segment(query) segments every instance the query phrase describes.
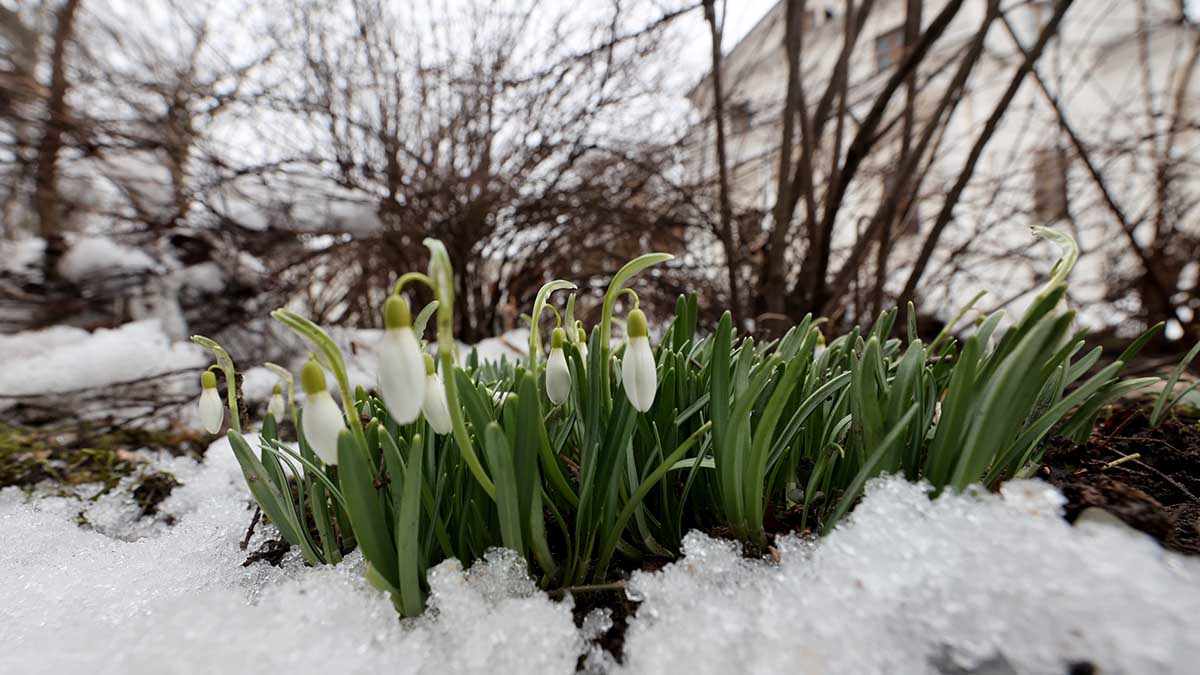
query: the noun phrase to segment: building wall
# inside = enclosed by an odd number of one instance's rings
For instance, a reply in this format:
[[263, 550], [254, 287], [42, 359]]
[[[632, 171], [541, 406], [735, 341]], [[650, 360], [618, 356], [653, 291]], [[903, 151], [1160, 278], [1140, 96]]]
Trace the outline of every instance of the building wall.
[[[1053, 110], [1031, 76], [1026, 79], [985, 152], [944, 236], [926, 279], [940, 282], [926, 300], [950, 309], [986, 289], [996, 305], [1003, 304], [1047, 273], [1056, 252], [1029, 235], [1029, 225], [1050, 224], [1067, 229], [1079, 240], [1084, 255], [1072, 281], [1077, 300], [1095, 301], [1105, 296], [1113, 272], [1133, 264], [1120, 228], [1061, 130]], [[1075, 2], [1037, 66], [1069, 120], [1104, 170], [1112, 192], [1132, 220], [1143, 220], [1154, 208], [1154, 149], [1184, 157], [1194, 154], [1195, 134], [1189, 128], [1178, 133], [1170, 151], [1146, 139], [1163, 134], [1164, 112], [1195, 110], [1197, 81], [1182, 90], [1178, 79], [1196, 38], [1195, 29], [1173, 21], [1178, 8], [1174, 0], [1088, 0]], [[726, 56], [725, 83], [734, 202], [741, 209], [770, 210], [775, 201], [782, 108], [787, 75], [784, 39], [784, 3], [779, 4]], [[984, 53], [946, 129], [920, 194], [916, 195], [918, 227], [929, 228], [941, 207], [940, 197], [957, 177], [976, 138], [1022, 59], [1009, 34], [997, 21], [988, 34]], [[877, 63], [875, 41], [904, 24], [903, 0], [877, 0], [851, 63], [851, 119], [862, 119], [892, 70]], [[898, 132], [882, 139], [858, 173], [840, 215], [834, 249], [847, 249], [855, 240], [855, 226], [874, 214], [899, 148]], [[816, 13], [804, 36], [804, 80], [809, 107], [815, 107], [841, 50], [844, 25], [841, 2], [808, 1]], [[969, 0], [922, 65], [918, 111], [934, 109], [952, 75], [955, 57], [984, 19], [985, 0]], [[1024, 45], [1031, 46], [1051, 12], [1051, 2], [1019, 0], [1006, 4], [1005, 13]], [[695, 144], [691, 165], [699, 181], [715, 175], [714, 124], [701, 122], [702, 143]], [[700, 116], [711, 119], [712, 93], [707, 79], [689, 95]], [[1096, 326], [1117, 322], [1129, 308], [1104, 307], [1083, 318]], [[922, 238], [911, 235], [898, 243], [897, 259], [910, 261]], [[823, 168], [830, 162], [833, 122], [829, 122], [818, 161]], [[1175, 183], [1188, 194], [1198, 194], [1193, 171]], [[926, 26], [945, 4], [933, 1], [922, 9]], [[908, 275], [904, 269], [889, 276], [895, 293]], [[1153, 227], [1143, 225], [1135, 232], [1144, 244], [1153, 238]], [[888, 118], [903, 109], [903, 90], [895, 96]]]

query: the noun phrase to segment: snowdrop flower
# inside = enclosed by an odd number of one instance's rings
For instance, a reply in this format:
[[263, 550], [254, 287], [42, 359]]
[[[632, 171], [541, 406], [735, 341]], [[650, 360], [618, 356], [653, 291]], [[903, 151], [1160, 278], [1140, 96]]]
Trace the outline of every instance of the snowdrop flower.
[[424, 367], [426, 374], [424, 384], [424, 396], [421, 410], [433, 431], [438, 434], [448, 434], [452, 428], [452, 423], [445, 393], [444, 384], [434, 368], [434, 360], [430, 355], [424, 355]]
[[306, 395], [306, 399], [302, 417], [302, 431], [308, 443], [326, 465], [336, 465], [338, 461], [338, 438], [340, 433], [347, 428], [341, 411], [328, 391], [324, 374], [321, 368], [315, 360], [311, 360], [301, 369], [301, 383]]
[[423, 353], [411, 325], [411, 316], [407, 301], [394, 294], [386, 302], [384, 307], [385, 329], [379, 352], [379, 374], [378, 381], [382, 397], [392, 417], [400, 424], [411, 424], [421, 412], [426, 380]]
[[283, 420], [285, 412], [285, 403], [282, 394], [280, 385], [276, 384], [268, 403], [267, 410], [268, 415], [272, 416], [277, 422]]
[[563, 344], [567, 333], [560, 327], [556, 327], [552, 334], [552, 344], [545, 371], [545, 382], [547, 395], [554, 405], [562, 405], [567, 399], [570, 391], [571, 381], [571, 375], [563, 351]]
[[621, 367], [623, 383], [626, 395], [635, 409], [641, 412], [647, 412], [652, 405], [656, 394], [657, 384], [656, 362], [648, 340], [647, 322], [644, 313], [639, 309], [633, 309], [627, 317], [627, 343]]
[[224, 407], [217, 389], [216, 375], [211, 370], [205, 370], [201, 376], [202, 391], [198, 405], [199, 415], [202, 426], [211, 434], [217, 434], [221, 429], [224, 417]]
[[577, 329], [577, 336], [576, 345], [582, 361], [583, 366], [586, 370], [588, 359], [587, 336], [583, 328], [580, 325]]

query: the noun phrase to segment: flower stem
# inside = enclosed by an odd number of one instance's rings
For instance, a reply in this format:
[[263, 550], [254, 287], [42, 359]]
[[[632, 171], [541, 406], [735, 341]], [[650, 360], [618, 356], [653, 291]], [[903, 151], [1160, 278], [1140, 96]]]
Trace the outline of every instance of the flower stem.
[[480, 462], [466, 427], [461, 406], [458, 399], [454, 352], [453, 321], [454, 292], [453, 283], [453, 269], [444, 245], [436, 239], [428, 238], [423, 241], [431, 253], [430, 270], [434, 281], [432, 285], [438, 303], [437, 322], [438, 351], [443, 377], [443, 384], [452, 425], [453, 435], [470, 470], [485, 492], [495, 501], [496, 497], [495, 486]]

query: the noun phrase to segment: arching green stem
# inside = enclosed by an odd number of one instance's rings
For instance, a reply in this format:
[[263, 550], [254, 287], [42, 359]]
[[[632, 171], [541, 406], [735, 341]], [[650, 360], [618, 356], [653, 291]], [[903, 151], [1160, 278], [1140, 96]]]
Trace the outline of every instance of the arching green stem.
[[[612, 316], [617, 299], [625, 288], [627, 283], [637, 274], [648, 267], [671, 260], [673, 256], [666, 253], [649, 253], [638, 257], [624, 265], [612, 279], [605, 295], [602, 310], [600, 328], [600, 345], [602, 352], [601, 364], [608, 364], [611, 351], [610, 342], [611, 338]], [[610, 390], [609, 370], [606, 366], [600, 374], [604, 393], [608, 394]]]
[[226, 380], [228, 390], [227, 395], [231, 419], [231, 427], [235, 432], [241, 433], [240, 418], [238, 408], [238, 388], [236, 382], [236, 371], [233, 361], [226, 351], [215, 341], [202, 335], [192, 335], [191, 341], [207, 349], [214, 354], [218, 365], [221, 369]]
[[317, 356], [320, 363], [332, 372], [337, 383], [341, 396], [345, 415], [352, 433], [364, 451], [368, 447], [361, 419], [357, 412], [343, 357], [339, 349], [327, 333], [313, 322], [289, 310], [281, 308], [271, 313], [272, 317], [289, 327], [299, 335], [312, 343], [317, 349]]
[[[540, 288], [536, 296], [531, 315], [529, 350], [529, 359], [528, 366], [530, 370], [535, 370], [540, 360], [542, 347], [539, 323], [541, 313], [546, 308], [549, 297], [555, 291], [565, 289], [576, 289], [577, 287], [573, 282], [557, 279], [547, 283]], [[559, 318], [559, 325], [561, 325], [561, 316], [551, 307], [554, 312]]]
[[640, 299], [636, 292], [632, 289], [628, 288], [623, 288], [618, 296], [629, 294], [633, 299], [633, 308], [636, 309], [640, 308]]
[[1061, 254], [1052, 271], [1051, 277], [1047, 282], [1038, 297], [1045, 297], [1056, 287], [1064, 282], [1078, 259], [1079, 251], [1077, 243], [1070, 235], [1050, 228], [1037, 226], [1033, 228], [1035, 233], [1057, 244], [1061, 250]]
[[411, 282], [415, 281], [423, 283], [432, 290], [436, 288], [433, 282], [427, 275], [417, 272], [409, 272], [401, 276], [394, 285], [392, 295], [399, 295], [402, 291], [404, 286]]
[[435, 296], [438, 302], [437, 321], [438, 351], [444, 388], [452, 424], [453, 435], [470, 470], [486, 493], [495, 501], [496, 496], [495, 487], [479, 460], [466, 426], [458, 396], [456, 378], [454, 374], [455, 367], [453, 327], [454, 285], [453, 269], [444, 245], [438, 239], [426, 238], [423, 243], [430, 251], [430, 277], [432, 277]]

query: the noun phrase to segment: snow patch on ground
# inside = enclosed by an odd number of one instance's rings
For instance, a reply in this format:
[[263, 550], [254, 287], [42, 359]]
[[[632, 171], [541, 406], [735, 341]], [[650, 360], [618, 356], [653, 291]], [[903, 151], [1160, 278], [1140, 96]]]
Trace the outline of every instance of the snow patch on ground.
[[23, 274], [28, 272], [42, 260], [45, 248], [45, 239], [33, 237], [26, 237], [12, 240], [0, 240], [0, 274]]
[[1156, 542], [1119, 526], [1090, 524], [1072, 527], [1059, 516], [1062, 497], [1054, 488], [1037, 481], [1009, 483], [1001, 496], [979, 493], [929, 500], [925, 488], [896, 478], [873, 482], [851, 519], [818, 543], [786, 538], [779, 565], [743, 559], [732, 544], [693, 533], [686, 538], [686, 558], [655, 574], [635, 573], [628, 592], [644, 601], [626, 638], [627, 665], [620, 672], [759, 673], [794, 672], [836, 674], [973, 672], [987, 664], [1007, 663], [1016, 673], [1065, 673], [1070, 662], [1091, 661], [1104, 673], [1190, 673], [1200, 659], [1200, 561], [1165, 552]]
[[58, 262], [58, 272], [65, 278], [77, 283], [86, 281], [94, 277], [104, 278], [156, 268], [155, 260], [140, 249], [120, 244], [106, 237], [84, 237], [75, 241]]
[[276, 373], [263, 366], [256, 366], [239, 372], [242, 376], [242, 393], [248, 405], [255, 406], [259, 404], [265, 406], [273, 392], [275, 386], [279, 384], [282, 389], [285, 384]]
[[[570, 604], [554, 603], [536, 591], [520, 560], [499, 550], [465, 573], [455, 560], [444, 563], [432, 574], [431, 612], [414, 621], [399, 622], [389, 600], [364, 580], [361, 556], [353, 554], [339, 567], [306, 568], [294, 551], [279, 569], [260, 563], [242, 568], [246, 553], [237, 547], [252, 514], [243, 478], [226, 439], [212, 445], [202, 466], [187, 458], [159, 460], [183, 483], [159, 508], [177, 519], [176, 526], [154, 528], [133, 542], [75, 525], [81, 501], [51, 497], [31, 498], [15, 487], [0, 491], [0, 648], [0, 672], [41, 673], [199, 673], [222, 672], [293, 673], [369, 673], [382, 668], [398, 673], [571, 672], [584, 647], [573, 623]], [[264, 539], [262, 532], [251, 543], [251, 549]]]
[[157, 320], [145, 320], [125, 324], [115, 329], [99, 329], [91, 333], [79, 329], [60, 327], [24, 332], [0, 338], [0, 394], [13, 396], [51, 394], [132, 381], [168, 372], [194, 368], [198, 372], [208, 363], [202, 349], [190, 343], [170, 341]]
[[[625, 673], [939, 673], [1004, 659], [1016, 673], [1062, 673], [1072, 660], [1091, 660], [1105, 673], [1188, 673], [1200, 658], [1200, 561], [1165, 552], [1155, 543], [1123, 528], [1099, 524], [1070, 527], [1058, 515], [1062, 497], [1040, 482], [1011, 483], [1001, 495], [979, 493], [929, 500], [923, 488], [897, 479], [876, 480], [851, 518], [822, 541], [782, 539], [779, 563], [743, 559], [733, 545], [695, 533], [687, 537], [686, 557], [657, 573], [635, 573], [629, 592], [642, 603], [627, 635], [624, 666], [593, 652], [587, 659], [591, 670]], [[109, 495], [93, 504], [5, 488], [0, 494], [0, 672], [41, 673], [289, 673], [569, 673], [607, 619], [593, 615], [580, 630], [573, 623], [570, 602], [554, 602], [536, 588], [516, 555], [497, 550], [467, 571], [451, 560], [431, 571], [431, 610], [418, 620], [398, 621], [388, 599], [362, 579], [363, 562], [357, 553], [335, 568], [306, 568], [293, 550], [280, 569], [262, 563], [241, 567], [247, 553], [237, 548], [251, 514], [249, 496], [226, 439], [211, 446], [203, 463], [161, 455], [153, 463], [184, 483], [159, 508], [176, 519], [174, 527], [131, 519], [132, 505]], [[77, 526], [80, 509], [98, 527]], [[272, 532], [260, 527], [251, 550]]]

